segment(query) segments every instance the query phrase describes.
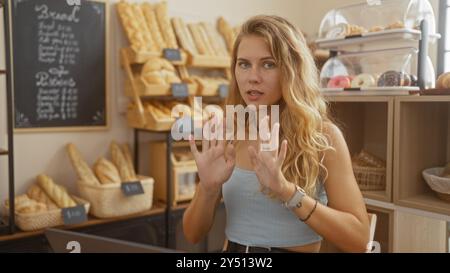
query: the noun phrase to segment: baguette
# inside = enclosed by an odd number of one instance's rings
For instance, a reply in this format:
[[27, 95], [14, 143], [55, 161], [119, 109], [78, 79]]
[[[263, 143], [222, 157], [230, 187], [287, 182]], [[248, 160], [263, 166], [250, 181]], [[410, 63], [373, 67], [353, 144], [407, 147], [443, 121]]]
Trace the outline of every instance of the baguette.
[[93, 185], [100, 185], [100, 183], [88, 165], [82, 158], [80, 154], [76, 148], [74, 144], [70, 143], [66, 146], [71, 161], [80, 179], [84, 182]]
[[117, 143], [113, 141], [110, 146], [111, 156], [112, 154], [112, 160], [119, 172], [122, 182], [127, 182], [136, 180], [136, 177], [132, 175], [128, 168], [126, 160], [122, 152]]
[[156, 18], [156, 15], [154, 10], [151, 4], [149, 3], [143, 3], [141, 6], [142, 9], [145, 17], [148, 29], [149, 29], [154, 42], [155, 42], [155, 45], [159, 51], [167, 47], [161, 32], [160, 27]]
[[32, 199], [40, 203], [46, 204], [48, 210], [58, 209], [58, 207], [51, 199], [37, 184], [32, 184], [34, 185], [30, 186], [27, 192], [27, 196], [31, 199]]
[[38, 184], [45, 192], [56, 204], [58, 207], [62, 208], [73, 207], [77, 205], [75, 201], [70, 197], [65, 188], [59, 185], [55, 184], [53, 180], [49, 177], [43, 174], [42, 174], [37, 177]]
[[187, 25], [189, 30], [192, 35], [194, 43], [199, 54], [202, 55], [207, 55], [210, 53], [209, 52], [202, 37], [202, 35], [200, 31], [195, 24], [191, 23]]
[[229, 52], [231, 53], [233, 49], [234, 43], [235, 38], [233, 29], [232, 28], [228, 22], [222, 17], [219, 17], [217, 23], [218, 29], [224, 38], [226, 42], [227, 47]]
[[217, 32], [214, 28], [211, 23], [207, 23], [203, 22], [204, 23], [201, 23], [202, 28], [204, 29], [208, 37], [209, 41], [213, 48], [216, 56], [228, 56], [228, 53], [223, 39]]
[[121, 144], [122, 151], [124, 155], [129, 171], [133, 177], [137, 178], [136, 175], [130, 150], [128, 144], [123, 144], [122, 146]]
[[104, 158], [100, 158], [96, 163], [94, 167], [94, 170], [98, 178], [102, 184], [110, 184], [121, 183], [121, 179], [119, 173], [119, 172], [112, 162], [109, 161]]
[[186, 25], [182, 19], [178, 17], [174, 18], [172, 18], [172, 23], [177, 37], [181, 47], [187, 51], [191, 54], [194, 55], [198, 54], [198, 52], [195, 45], [192, 37]]
[[170, 21], [168, 17], [167, 8], [167, 2], [163, 1], [165, 2], [160, 2], [156, 4], [155, 3], [154, 9], [156, 16], [158, 22], [166, 45], [167, 46], [174, 49], [178, 48], [174, 32], [170, 23]]

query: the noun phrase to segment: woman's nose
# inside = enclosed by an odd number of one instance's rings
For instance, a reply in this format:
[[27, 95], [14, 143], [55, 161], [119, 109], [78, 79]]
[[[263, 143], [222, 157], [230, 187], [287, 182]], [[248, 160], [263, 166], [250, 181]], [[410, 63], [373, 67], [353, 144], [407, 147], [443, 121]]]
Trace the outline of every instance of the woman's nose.
[[259, 68], [257, 67], [253, 67], [250, 71], [248, 80], [249, 80], [250, 83], [260, 83], [262, 80], [261, 74]]

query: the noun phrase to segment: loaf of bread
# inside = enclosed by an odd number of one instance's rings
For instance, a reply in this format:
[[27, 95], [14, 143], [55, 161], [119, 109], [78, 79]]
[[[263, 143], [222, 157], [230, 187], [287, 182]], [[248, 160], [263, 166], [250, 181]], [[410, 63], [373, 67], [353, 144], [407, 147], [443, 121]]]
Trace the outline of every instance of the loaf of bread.
[[207, 52], [207, 56], [208, 55], [212, 56], [217, 55], [213, 47], [206, 31], [202, 26], [201, 23], [198, 23], [194, 25], [195, 29], [196, 27], [201, 36], [201, 38], [206, 47]]
[[64, 187], [56, 184], [51, 178], [43, 174], [42, 174], [37, 177], [37, 179], [38, 185], [42, 188], [49, 197], [55, 202], [58, 207], [62, 208], [73, 207], [77, 205], [75, 201], [71, 198]]
[[156, 48], [161, 51], [163, 49], [167, 47], [160, 29], [153, 6], [149, 3], [143, 3], [141, 6], [142, 9], [145, 17], [148, 28], [150, 31]]
[[167, 8], [167, 2], [163, 1], [156, 4], [155, 3], [154, 9], [158, 23], [162, 32], [162, 35], [164, 39], [166, 45], [170, 48], [178, 48], [174, 32], [171, 25], [168, 15]]
[[99, 180], [102, 184], [108, 184], [121, 183], [121, 180], [119, 172], [114, 164], [103, 157], [98, 160], [94, 166], [94, 170]]
[[93, 185], [100, 185], [100, 183], [88, 165], [82, 158], [80, 154], [76, 148], [74, 144], [70, 143], [66, 146], [71, 161], [80, 179], [84, 182]]
[[48, 210], [58, 209], [58, 207], [51, 199], [37, 184], [33, 184], [28, 188], [27, 195], [29, 198], [34, 200], [40, 203], [42, 203], [46, 205]]
[[135, 170], [132, 157], [131, 154], [128, 144], [122, 144], [121, 146], [123, 154], [125, 158], [128, 168], [130, 172], [133, 177], [137, 178], [135, 171]]
[[120, 176], [122, 182], [127, 182], [136, 180], [136, 177], [130, 169], [129, 171], [128, 165], [122, 151], [117, 143], [113, 141], [110, 146], [110, 149], [113, 163], [114, 163], [117, 168], [119, 172]]
[[182, 18], [176, 17], [172, 19], [172, 24], [181, 47], [188, 52], [193, 55], [199, 54], [198, 53], [196, 47], [191, 34], [188, 29], [185, 23]]
[[[29, 198], [26, 194], [24, 194], [15, 197], [15, 203], [14, 201], [15, 211], [17, 213], [30, 214], [43, 212], [47, 211], [47, 207], [45, 204], [41, 203]], [[9, 200], [7, 199], [4, 204], [7, 209], [9, 208]]]
[[232, 28], [228, 22], [222, 17], [219, 17], [217, 23], [217, 27], [219, 31], [225, 39], [228, 50], [231, 54], [234, 45], [235, 35], [234, 37], [234, 32]]

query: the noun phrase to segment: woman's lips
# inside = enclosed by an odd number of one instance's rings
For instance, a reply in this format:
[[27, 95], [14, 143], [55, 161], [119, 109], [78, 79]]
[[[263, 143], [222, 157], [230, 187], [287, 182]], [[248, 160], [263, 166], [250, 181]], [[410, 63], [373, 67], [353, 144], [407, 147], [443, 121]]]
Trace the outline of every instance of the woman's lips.
[[261, 92], [256, 90], [251, 90], [247, 91], [247, 96], [250, 101], [256, 101], [262, 97], [265, 94]]

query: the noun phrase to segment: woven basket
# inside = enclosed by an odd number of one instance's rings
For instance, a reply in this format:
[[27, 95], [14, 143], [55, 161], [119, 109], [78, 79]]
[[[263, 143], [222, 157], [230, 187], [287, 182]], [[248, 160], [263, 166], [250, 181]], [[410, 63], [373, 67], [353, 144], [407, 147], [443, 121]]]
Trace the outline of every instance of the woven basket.
[[[59, 226], [64, 225], [64, 223], [61, 209], [55, 209], [47, 211], [36, 213], [15, 213], [15, 223], [21, 230], [26, 231], [33, 231], [51, 227]], [[75, 196], [70, 196], [75, 200], [77, 204], [83, 204], [85, 207], [86, 213], [88, 213], [90, 208], [90, 204], [86, 201], [82, 199]], [[5, 217], [9, 215], [9, 209], [4, 206], [3, 208]]]
[[438, 168], [433, 168], [425, 169], [422, 173], [423, 176], [425, 180], [432, 190], [436, 193], [439, 198], [447, 202], [450, 202], [450, 178], [441, 177], [442, 171], [443, 173], [444, 168], [440, 167], [436, 167]]
[[381, 190], [385, 190], [386, 183], [385, 175], [386, 173], [385, 168], [379, 167], [360, 166], [354, 163], [353, 165], [353, 169], [357, 183], [358, 183], [360, 190], [368, 191]]
[[144, 194], [129, 196], [125, 196], [121, 188], [121, 184], [104, 184], [96, 186], [88, 184], [79, 180], [77, 184], [80, 195], [91, 203], [90, 213], [99, 218], [106, 218], [122, 216], [141, 212], [151, 209], [153, 202], [153, 194], [154, 182], [153, 178], [140, 176], [139, 178], [142, 184], [144, 190]]

